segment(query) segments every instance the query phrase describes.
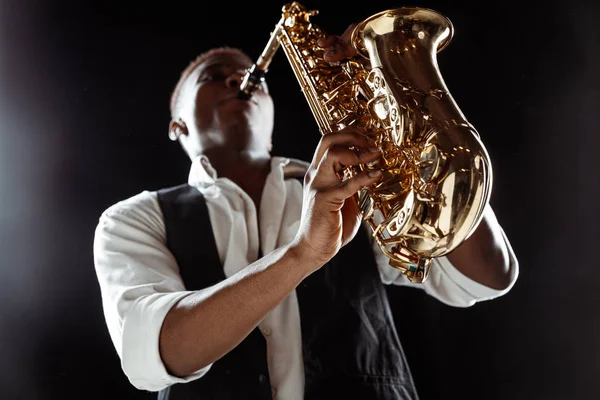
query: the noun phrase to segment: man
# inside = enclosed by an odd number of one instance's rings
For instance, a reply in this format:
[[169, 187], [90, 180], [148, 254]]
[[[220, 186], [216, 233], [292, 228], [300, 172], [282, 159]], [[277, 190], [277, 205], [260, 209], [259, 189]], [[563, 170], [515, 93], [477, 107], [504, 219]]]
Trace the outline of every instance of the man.
[[[94, 255], [108, 328], [125, 373], [133, 385], [142, 390], [159, 391], [159, 398], [280, 399], [362, 398], [367, 399], [418, 399], [393, 323], [382, 284], [410, 285], [404, 276], [391, 267], [363, 228], [353, 195], [360, 188], [378, 181], [381, 173], [363, 174], [342, 183], [336, 174], [342, 166], [361, 164], [376, 160], [380, 151], [358, 130], [349, 128], [323, 136], [310, 164], [270, 155], [274, 106], [265, 83], [249, 101], [237, 98], [240, 81], [252, 60], [239, 50], [225, 47], [204, 52], [184, 72], [173, 93], [169, 136], [180, 143], [192, 162], [188, 184], [156, 191], [145, 191], [110, 207], [101, 217], [95, 234]], [[429, 280], [418, 286], [447, 305], [465, 307], [503, 295], [513, 286], [518, 274], [518, 265], [509, 243], [489, 206], [477, 231], [450, 255], [435, 260]], [[328, 61], [336, 61], [350, 55], [344, 35], [323, 38]]]

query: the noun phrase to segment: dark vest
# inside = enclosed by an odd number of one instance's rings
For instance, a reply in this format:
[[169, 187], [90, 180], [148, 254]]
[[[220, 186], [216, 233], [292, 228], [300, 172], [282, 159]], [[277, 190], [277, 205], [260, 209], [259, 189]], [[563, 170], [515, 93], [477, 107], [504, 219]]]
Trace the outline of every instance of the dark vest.
[[[304, 280], [296, 289], [300, 309], [303, 356], [305, 368], [305, 400], [336, 399], [419, 399], [397, 334], [385, 290], [380, 278], [365, 230], [361, 228], [354, 240], [340, 250], [330, 262]], [[226, 278], [219, 258], [205, 201], [200, 192], [191, 186], [185, 184], [158, 191], [158, 199], [165, 219], [167, 244], [177, 261], [187, 290], [197, 290], [213, 285]], [[161, 391], [158, 400], [241, 400], [245, 399], [270, 400], [272, 396], [267, 364], [265, 339], [257, 328], [235, 348], [213, 364], [210, 370], [201, 378], [185, 384], [175, 384]]]

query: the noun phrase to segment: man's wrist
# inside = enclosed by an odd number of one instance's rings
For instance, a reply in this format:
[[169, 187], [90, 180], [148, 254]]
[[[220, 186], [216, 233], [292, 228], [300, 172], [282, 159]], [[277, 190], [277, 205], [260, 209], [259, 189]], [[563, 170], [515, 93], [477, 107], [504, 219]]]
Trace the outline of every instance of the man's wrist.
[[301, 269], [304, 273], [306, 277], [323, 266], [328, 260], [322, 260], [318, 257], [315, 257], [314, 251], [307, 245], [300, 240], [296, 239], [287, 246], [287, 255], [290, 257], [295, 268]]

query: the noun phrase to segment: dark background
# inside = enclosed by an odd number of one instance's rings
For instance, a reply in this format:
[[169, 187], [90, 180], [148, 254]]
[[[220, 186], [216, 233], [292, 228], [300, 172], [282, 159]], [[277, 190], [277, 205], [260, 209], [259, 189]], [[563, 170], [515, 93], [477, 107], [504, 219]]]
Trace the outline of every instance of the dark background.
[[[281, 2], [169, 2], [25, 1], [0, 1], [1, 90], [0, 107], [0, 399], [83, 399], [98, 398], [147, 399], [155, 396], [135, 390], [125, 378], [105, 327], [92, 256], [93, 232], [101, 212], [115, 202], [142, 191], [180, 183], [187, 179], [189, 162], [177, 144], [167, 140], [169, 95], [182, 70], [201, 50], [224, 44], [241, 47], [256, 58], [280, 16]], [[393, 1], [371, 1], [352, 7], [341, 2], [305, 1], [306, 6], [322, 11], [312, 20], [331, 33], [341, 33], [350, 24], [379, 11], [403, 5], [417, 5], [436, 9], [451, 18], [456, 31], [452, 43], [438, 55], [439, 67], [449, 89], [468, 119], [476, 126], [489, 150], [496, 171], [491, 203], [520, 260], [520, 280], [505, 297], [466, 309], [449, 308], [414, 289], [389, 288], [396, 320], [422, 399], [600, 399], [600, 283], [597, 260], [599, 232], [598, 197], [600, 186], [598, 159], [600, 43], [599, 3], [583, 0], [541, 2], [525, 1], [472, 2], [428, 0], [410, 4]], [[276, 104], [275, 154], [309, 159], [320, 135], [282, 51], [270, 66], [269, 85]]]

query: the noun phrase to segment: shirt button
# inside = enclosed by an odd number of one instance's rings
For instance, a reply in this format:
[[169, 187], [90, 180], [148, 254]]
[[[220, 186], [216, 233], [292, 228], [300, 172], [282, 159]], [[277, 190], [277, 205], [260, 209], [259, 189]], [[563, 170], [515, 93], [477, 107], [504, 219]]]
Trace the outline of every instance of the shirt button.
[[266, 336], [270, 336], [271, 334], [271, 330], [268, 328], [264, 328], [263, 330], [262, 328], [262, 333]]

